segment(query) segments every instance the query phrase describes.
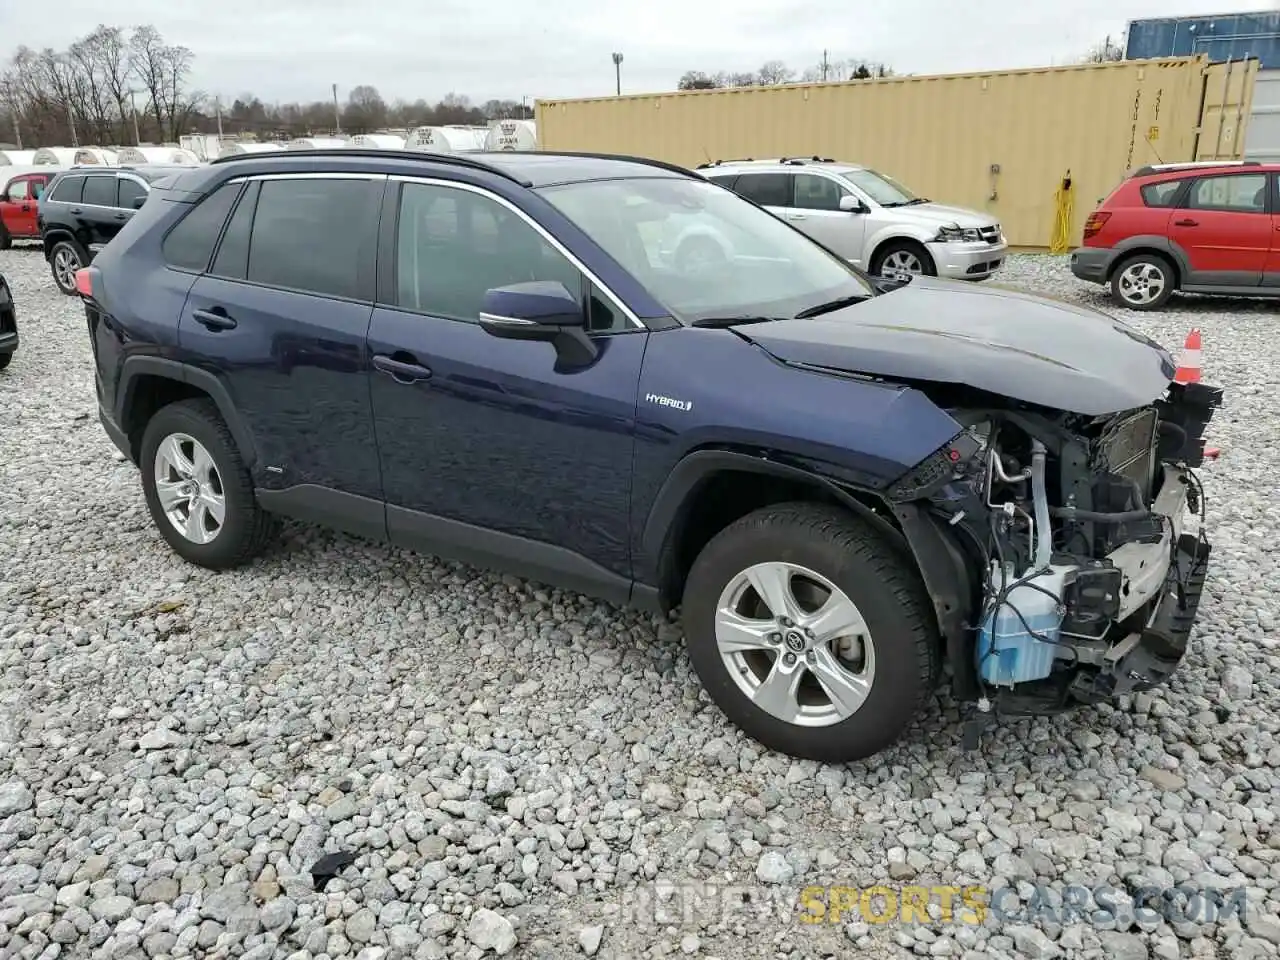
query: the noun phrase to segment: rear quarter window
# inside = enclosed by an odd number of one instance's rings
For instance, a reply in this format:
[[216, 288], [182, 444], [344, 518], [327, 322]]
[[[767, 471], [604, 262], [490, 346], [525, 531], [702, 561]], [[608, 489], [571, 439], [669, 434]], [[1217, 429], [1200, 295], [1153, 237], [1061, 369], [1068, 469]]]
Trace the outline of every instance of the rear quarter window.
[[167, 265], [178, 269], [199, 272], [206, 270], [228, 215], [243, 185], [236, 183], [225, 185], [201, 200], [173, 227], [163, 241], [162, 252]]
[[1178, 196], [1186, 181], [1180, 179], [1147, 184], [1141, 187], [1140, 191], [1144, 204], [1149, 207], [1166, 208], [1174, 206]]

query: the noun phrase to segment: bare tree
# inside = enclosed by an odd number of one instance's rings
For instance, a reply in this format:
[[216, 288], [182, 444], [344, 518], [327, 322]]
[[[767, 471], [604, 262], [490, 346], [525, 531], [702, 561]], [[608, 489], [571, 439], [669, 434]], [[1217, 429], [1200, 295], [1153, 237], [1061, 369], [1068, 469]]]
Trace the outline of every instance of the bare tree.
[[1107, 35], [1103, 41], [1096, 44], [1080, 59], [1082, 63], [1101, 63], [1122, 61], [1124, 57], [1123, 47], [1112, 42], [1111, 36]]
[[201, 94], [189, 92], [186, 83], [194, 58], [192, 51], [184, 46], [165, 44], [159, 32], [150, 25], [136, 28], [130, 41], [130, 66], [133, 74], [142, 86], [148, 98], [148, 107], [161, 139], [176, 140], [196, 113], [204, 98]]
[[788, 68], [782, 61], [773, 60], [767, 62], [760, 67], [756, 74], [756, 82], [762, 85], [776, 85], [788, 83], [794, 76], [794, 71]]
[[370, 85], [358, 85], [350, 91], [347, 105], [343, 112], [342, 119], [343, 129], [355, 133], [370, 133], [386, 126], [388, 110], [385, 102], [377, 89]]
[[721, 77], [717, 75], [712, 75], [699, 71], [690, 70], [681, 76], [677, 85], [678, 90], [692, 90], [713, 89], [725, 85], [721, 81]]

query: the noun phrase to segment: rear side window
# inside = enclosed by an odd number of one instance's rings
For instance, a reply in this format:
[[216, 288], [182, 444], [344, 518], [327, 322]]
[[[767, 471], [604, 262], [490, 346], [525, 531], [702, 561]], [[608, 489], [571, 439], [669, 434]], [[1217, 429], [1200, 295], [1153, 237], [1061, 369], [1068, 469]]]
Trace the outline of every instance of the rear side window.
[[245, 190], [227, 226], [213, 263], [211, 272], [216, 276], [239, 280], [246, 279], [251, 234], [259, 187], [259, 182], [252, 182]]
[[139, 183], [131, 178], [121, 177], [118, 181], [118, 193], [117, 206], [127, 209], [136, 209], [135, 201], [147, 198], [147, 190]]
[[82, 192], [85, 178], [81, 176], [71, 176], [58, 181], [50, 197], [52, 201], [79, 203], [82, 198]]
[[117, 201], [116, 178], [112, 176], [91, 176], [86, 179], [83, 190], [83, 203], [97, 206], [114, 207]]
[[[179, 269], [203, 272], [207, 267], [223, 225], [241, 188], [241, 184], [226, 184], [196, 204], [169, 232], [163, 243], [163, 254], [168, 265]], [[129, 181], [121, 180], [123, 192], [123, 184]]]
[[334, 178], [323, 179], [265, 180], [260, 188], [249, 253], [247, 277], [248, 281], [320, 295], [372, 301], [378, 217], [383, 184], [374, 180]]
[[721, 186], [731, 189], [735, 189], [735, 184], [739, 177], [735, 174], [721, 174], [723, 175], [710, 176], [706, 178]]
[[1173, 206], [1180, 191], [1186, 181], [1179, 179], [1147, 184], [1141, 187], [1141, 194], [1144, 204], [1149, 207], [1164, 208]]
[[789, 207], [792, 201], [791, 175], [778, 173], [763, 173], [759, 174], [744, 174], [739, 177], [734, 188], [736, 192], [762, 206]]

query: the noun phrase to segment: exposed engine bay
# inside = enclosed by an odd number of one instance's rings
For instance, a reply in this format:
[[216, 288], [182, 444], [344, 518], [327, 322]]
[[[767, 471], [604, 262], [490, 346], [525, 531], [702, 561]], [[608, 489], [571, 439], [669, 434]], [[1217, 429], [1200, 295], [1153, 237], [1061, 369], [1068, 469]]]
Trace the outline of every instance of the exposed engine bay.
[[1210, 547], [1203, 528], [1205, 493], [1194, 471], [1204, 460], [1203, 431], [1222, 400], [1222, 390], [1200, 384], [1171, 383], [1166, 396], [1150, 405], [1104, 416], [1089, 416], [1018, 405], [950, 408], [946, 411], [966, 429], [893, 486], [891, 501], [919, 503], [964, 552], [968, 570], [981, 572], [969, 583], [963, 641], [948, 644], [952, 669], [972, 680], [980, 710], [1014, 714], [1047, 713], [1150, 688], [1168, 678], [1183, 656], [1202, 588]]

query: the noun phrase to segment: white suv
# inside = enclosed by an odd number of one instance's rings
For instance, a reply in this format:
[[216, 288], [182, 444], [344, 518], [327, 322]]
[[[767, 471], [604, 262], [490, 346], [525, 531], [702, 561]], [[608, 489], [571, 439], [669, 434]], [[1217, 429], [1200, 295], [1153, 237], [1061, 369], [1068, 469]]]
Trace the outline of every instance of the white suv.
[[816, 158], [800, 159], [721, 161], [699, 165], [697, 173], [759, 204], [850, 262], [874, 275], [897, 277], [918, 273], [962, 280], [982, 280], [992, 275], [1002, 264], [1008, 249], [999, 224], [988, 215], [971, 210], [943, 205], [917, 196], [892, 178], [864, 166]]

